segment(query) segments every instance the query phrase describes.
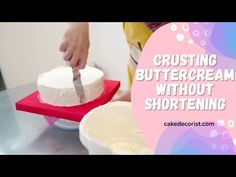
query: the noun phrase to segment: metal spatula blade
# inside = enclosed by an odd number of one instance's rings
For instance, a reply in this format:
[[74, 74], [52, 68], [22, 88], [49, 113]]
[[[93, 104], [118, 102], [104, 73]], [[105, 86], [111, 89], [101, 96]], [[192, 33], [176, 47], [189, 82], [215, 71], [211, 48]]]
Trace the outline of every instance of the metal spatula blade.
[[73, 75], [73, 80], [74, 86], [76, 90], [77, 94], [80, 98], [81, 105], [82, 104], [86, 102], [85, 93], [84, 95], [84, 90], [81, 80], [81, 75], [79, 69], [75, 67], [75, 68], [72, 69]]

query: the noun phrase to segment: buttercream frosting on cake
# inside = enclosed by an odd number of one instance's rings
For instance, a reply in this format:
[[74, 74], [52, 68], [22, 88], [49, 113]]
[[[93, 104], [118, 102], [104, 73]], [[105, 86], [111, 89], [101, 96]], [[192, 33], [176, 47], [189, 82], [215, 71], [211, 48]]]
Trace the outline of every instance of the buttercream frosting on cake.
[[[80, 99], [74, 87], [73, 81], [73, 77], [72, 68], [68, 66], [62, 66], [45, 73], [43, 73], [38, 76], [37, 85], [39, 93], [40, 100], [45, 103], [56, 106], [64, 106], [66, 107], [79, 105], [81, 104]], [[81, 80], [84, 90], [85, 97], [86, 101], [84, 103], [92, 101], [99, 97], [103, 92], [103, 85], [104, 73], [100, 70], [93, 67], [86, 66], [84, 69], [80, 70], [81, 76]]]

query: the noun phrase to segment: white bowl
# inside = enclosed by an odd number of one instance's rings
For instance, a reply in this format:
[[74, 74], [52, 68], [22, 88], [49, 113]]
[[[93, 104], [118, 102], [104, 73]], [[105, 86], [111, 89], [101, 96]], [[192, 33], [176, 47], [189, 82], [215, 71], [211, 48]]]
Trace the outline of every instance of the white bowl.
[[80, 139], [82, 143], [88, 150], [90, 154], [152, 154], [152, 151], [148, 147], [137, 126], [132, 110], [131, 103], [129, 102], [115, 102], [111, 103], [107, 103], [107, 104], [94, 109], [84, 116], [79, 126], [80, 132]]

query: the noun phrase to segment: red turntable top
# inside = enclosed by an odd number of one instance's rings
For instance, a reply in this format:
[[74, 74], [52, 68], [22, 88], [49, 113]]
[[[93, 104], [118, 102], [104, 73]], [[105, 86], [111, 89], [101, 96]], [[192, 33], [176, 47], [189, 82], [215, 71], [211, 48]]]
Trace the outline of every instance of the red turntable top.
[[39, 95], [38, 91], [35, 91], [35, 92], [16, 102], [16, 110], [28, 112], [42, 115], [46, 116], [53, 117], [70, 120], [75, 121], [81, 121], [84, 115], [94, 108], [95, 108], [101, 105], [105, 104], [110, 101], [120, 87], [120, 81], [106, 80], [104, 80], [104, 91], [102, 95], [95, 100], [82, 105], [75, 106], [69, 107], [60, 107], [49, 105], [50, 104], [41, 103], [39, 99]]

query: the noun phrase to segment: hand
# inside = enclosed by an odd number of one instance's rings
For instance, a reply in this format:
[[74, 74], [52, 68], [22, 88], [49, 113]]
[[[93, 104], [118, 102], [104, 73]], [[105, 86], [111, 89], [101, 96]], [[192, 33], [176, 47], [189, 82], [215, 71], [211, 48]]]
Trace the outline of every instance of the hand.
[[130, 102], [131, 100], [131, 90], [129, 89], [130, 90], [123, 91], [120, 95], [115, 98], [112, 99], [111, 102], [119, 101], [123, 101]]
[[64, 56], [63, 57], [64, 59], [72, 68], [77, 67], [78, 69], [82, 69], [85, 68], [87, 61], [88, 53], [90, 44], [89, 39], [89, 27], [88, 23], [71, 23], [70, 22], [69, 27], [66, 32], [65, 32], [63, 41], [60, 46], [60, 49], [58, 49], [62, 52], [64, 52]]

